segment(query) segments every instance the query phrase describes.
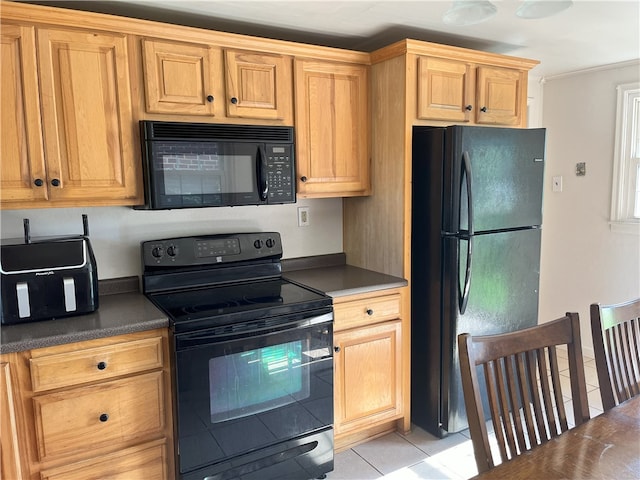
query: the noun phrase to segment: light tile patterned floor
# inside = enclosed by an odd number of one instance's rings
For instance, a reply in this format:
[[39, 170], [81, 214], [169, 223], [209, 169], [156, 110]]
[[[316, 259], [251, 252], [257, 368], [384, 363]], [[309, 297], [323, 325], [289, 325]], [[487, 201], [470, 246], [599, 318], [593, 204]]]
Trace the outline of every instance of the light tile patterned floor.
[[[392, 433], [360, 445], [335, 455], [335, 470], [327, 475], [327, 480], [365, 480], [374, 479], [397, 480], [440, 479], [468, 479], [477, 474], [472, 445], [468, 431], [453, 434], [443, 439], [439, 439], [415, 426], [408, 435]], [[584, 356], [585, 374], [591, 417], [602, 414], [602, 408], [594, 359]], [[569, 370], [565, 352], [565, 360], [561, 365], [561, 374], [567, 385], [563, 385], [563, 392], [567, 392], [569, 380], [568, 371], [563, 376], [562, 371]], [[566, 398], [565, 406], [569, 417], [573, 416], [571, 398]], [[564, 354], [559, 351], [559, 358]]]

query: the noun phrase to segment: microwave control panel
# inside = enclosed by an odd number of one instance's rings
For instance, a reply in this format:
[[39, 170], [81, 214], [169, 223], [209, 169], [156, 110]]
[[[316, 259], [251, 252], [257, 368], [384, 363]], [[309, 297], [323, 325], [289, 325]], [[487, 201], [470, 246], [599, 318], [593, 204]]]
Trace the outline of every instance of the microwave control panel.
[[295, 201], [295, 177], [293, 153], [291, 144], [268, 144], [265, 146], [266, 154], [266, 162], [267, 166], [266, 179], [268, 188], [267, 197], [267, 203], [286, 203]]

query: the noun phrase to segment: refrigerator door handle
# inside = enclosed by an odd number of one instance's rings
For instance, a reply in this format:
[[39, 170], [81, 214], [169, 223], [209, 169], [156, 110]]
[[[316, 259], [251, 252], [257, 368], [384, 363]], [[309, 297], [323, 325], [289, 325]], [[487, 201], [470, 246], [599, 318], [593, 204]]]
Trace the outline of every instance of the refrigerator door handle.
[[470, 156], [468, 151], [463, 151], [463, 167], [461, 181], [466, 180], [467, 208], [468, 235], [465, 235], [467, 242], [467, 248], [466, 263], [464, 283], [459, 294], [459, 303], [460, 315], [465, 313], [469, 297], [472, 264], [473, 244], [473, 236], [474, 232], [473, 223], [473, 211], [471, 171], [471, 163]]
[[463, 154], [463, 162], [462, 167], [461, 182], [466, 179], [467, 207], [467, 220], [468, 224], [467, 226], [469, 235], [474, 235], [473, 218], [472, 184], [471, 169], [471, 162], [469, 152], [465, 151]]
[[466, 263], [464, 283], [460, 292], [459, 293], [459, 309], [461, 315], [465, 313], [467, 305], [469, 298], [470, 284], [471, 278], [472, 258], [473, 246], [473, 236], [469, 236], [466, 240], [467, 240], [467, 248]]

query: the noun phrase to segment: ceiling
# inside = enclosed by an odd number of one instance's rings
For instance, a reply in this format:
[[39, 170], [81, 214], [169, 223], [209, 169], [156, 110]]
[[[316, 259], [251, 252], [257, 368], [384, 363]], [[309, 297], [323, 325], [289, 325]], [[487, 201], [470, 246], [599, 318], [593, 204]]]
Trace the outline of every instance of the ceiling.
[[517, 0], [493, 0], [499, 11], [494, 17], [483, 23], [461, 27], [449, 26], [441, 21], [442, 15], [451, 5], [451, 1], [431, 0], [410, 1], [396, 0], [377, 1], [359, 0], [344, 1], [328, 0], [253, 1], [245, 0], [133, 0], [85, 1], [35, 1], [29, 2], [116, 14], [244, 34], [365, 51], [371, 51], [404, 38], [411, 38], [538, 60], [542, 62], [530, 74], [536, 77], [547, 77], [600, 66], [640, 59], [640, 0], [607, 1], [575, 0], [572, 7], [548, 18], [526, 20], [514, 15], [521, 1]]

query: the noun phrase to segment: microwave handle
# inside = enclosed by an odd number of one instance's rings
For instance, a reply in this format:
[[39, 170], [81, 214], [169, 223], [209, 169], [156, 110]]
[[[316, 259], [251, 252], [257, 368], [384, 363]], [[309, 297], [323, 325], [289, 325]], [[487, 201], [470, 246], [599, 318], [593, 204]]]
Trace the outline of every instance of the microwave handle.
[[268, 196], [267, 168], [266, 156], [263, 149], [263, 145], [259, 145], [257, 151], [256, 164], [257, 162], [257, 172], [258, 192], [259, 196], [262, 201], [266, 201]]

